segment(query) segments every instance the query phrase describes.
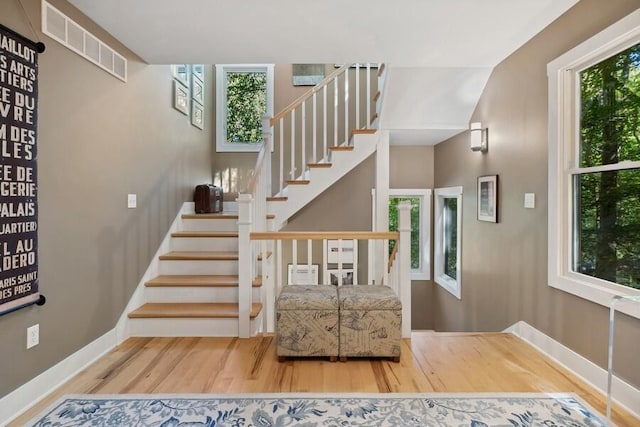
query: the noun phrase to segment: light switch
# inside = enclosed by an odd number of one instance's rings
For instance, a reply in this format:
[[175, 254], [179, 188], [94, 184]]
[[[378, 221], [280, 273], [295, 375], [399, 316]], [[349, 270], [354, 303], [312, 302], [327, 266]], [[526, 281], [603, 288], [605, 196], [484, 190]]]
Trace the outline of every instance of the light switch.
[[135, 194], [128, 194], [128, 208], [136, 208], [137, 206], [137, 195]]
[[524, 208], [532, 209], [535, 208], [535, 193], [525, 193], [524, 202]]

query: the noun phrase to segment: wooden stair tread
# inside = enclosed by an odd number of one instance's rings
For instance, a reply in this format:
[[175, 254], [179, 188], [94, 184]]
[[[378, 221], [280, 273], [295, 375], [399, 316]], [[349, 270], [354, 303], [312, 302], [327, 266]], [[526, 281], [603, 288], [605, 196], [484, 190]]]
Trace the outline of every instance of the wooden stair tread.
[[377, 102], [381, 95], [381, 92], [378, 90], [374, 96], [373, 99], [374, 102]]
[[377, 131], [377, 129], [355, 129], [351, 131], [351, 136], [361, 134], [375, 134]]
[[233, 261], [238, 260], [238, 251], [173, 251], [159, 257], [160, 260], [228, 260]]
[[175, 232], [171, 234], [172, 237], [183, 238], [236, 238], [240, 235], [236, 232], [220, 232], [198, 231], [183, 231], [179, 232]]
[[342, 146], [331, 146], [330, 145], [329, 150], [334, 151], [353, 151], [355, 147], [346, 145], [347, 146], [340, 145]]
[[385, 63], [381, 63], [378, 70], [377, 75], [379, 77], [384, 73], [385, 69]]
[[[145, 283], [145, 287], [238, 287], [238, 275], [161, 275]], [[262, 277], [260, 276], [253, 280], [252, 285], [254, 287], [258, 287], [262, 286]]]
[[284, 182], [288, 185], [307, 185], [311, 182], [308, 180], [287, 180]]
[[373, 124], [374, 123], [377, 118], [378, 120], [378, 114], [376, 113], [374, 113], [371, 118], [370, 123], [371, 124]]
[[288, 197], [286, 196], [270, 196], [265, 199], [269, 202], [283, 202], [288, 200]]
[[310, 163], [306, 165], [310, 168], [330, 168], [332, 167], [332, 163]]
[[[128, 314], [128, 318], [238, 318], [238, 303], [147, 303]], [[260, 312], [263, 306], [259, 303], [252, 303], [250, 317], [255, 318]]]
[[212, 213], [208, 214], [183, 214], [181, 219], [211, 219], [232, 220], [238, 220], [238, 214], [231, 214], [221, 213], [215, 214]]

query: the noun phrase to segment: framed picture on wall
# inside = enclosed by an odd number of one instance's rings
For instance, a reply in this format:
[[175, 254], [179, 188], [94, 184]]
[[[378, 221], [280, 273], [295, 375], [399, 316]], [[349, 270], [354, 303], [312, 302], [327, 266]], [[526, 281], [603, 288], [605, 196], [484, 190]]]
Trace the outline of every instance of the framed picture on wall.
[[190, 66], [187, 64], [176, 64], [172, 65], [173, 78], [188, 88], [190, 80]]
[[191, 90], [192, 92], [192, 98], [195, 102], [196, 101], [202, 105], [204, 105], [204, 83], [200, 80], [196, 78], [194, 78], [192, 82]]
[[498, 222], [498, 175], [492, 175], [488, 176], [483, 176], [478, 178], [477, 197], [478, 213], [477, 211], [478, 220], [495, 223]]
[[200, 129], [204, 129], [204, 107], [196, 102], [192, 102], [191, 121], [192, 125]]
[[193, 76], [203, 82], [204, 80], [204, 65], [202, 64], [193, 64], [192, 67], [191, 65], [192, 69]]
[[184, 86], [176, 80], [173, 81], [174, 89], [174, 108], [186, 115], [189, 115], [189, 92], [188, 88]]

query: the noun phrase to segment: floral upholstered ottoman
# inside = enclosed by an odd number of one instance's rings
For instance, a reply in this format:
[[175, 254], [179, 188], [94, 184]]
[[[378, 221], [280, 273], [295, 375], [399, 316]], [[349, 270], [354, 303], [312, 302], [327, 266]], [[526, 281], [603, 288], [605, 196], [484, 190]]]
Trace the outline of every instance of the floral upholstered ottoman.
[[340, 333], [340, 361], [346, 361], [347, 357], [373, 356], [378, 357], [391, 357], [397, 362], [399, 361], [401, 344], [401, 329], [402, 309], [400, 300], [390, 287], [377, 285], [359, 285], [353, 286], [348, 285], [339, 287]]
[[331, 361], [336, 361], [339, 353], [339, 320], [337, 287], [329, 285], [293, 285], [283, 287], [277, 300], [276, 310], [277, 353], [279, 361], [283, 361], [287, 357], [328, 356]]

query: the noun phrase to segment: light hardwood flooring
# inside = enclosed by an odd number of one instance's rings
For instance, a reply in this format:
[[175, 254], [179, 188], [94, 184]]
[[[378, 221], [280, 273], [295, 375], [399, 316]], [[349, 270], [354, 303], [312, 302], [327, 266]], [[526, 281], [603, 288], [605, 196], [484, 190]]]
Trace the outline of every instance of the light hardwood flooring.
[[[276, 356], [274, 336], [265, 336], [249, 339], [225, 338], [137, 338], [128, 340], [72, 379], [13, 422], [10, 426], [21, 426], [64, 394], [79, 393], [236, 393], [279, 392], [564, 392], [574, 392], [599, 412], [605, 414], [606, 399], [586, 384], [515, 336], [501, 333], [449, 333], [415, 332], [410, 340], [404, 340], [400, 362], [372, 359], [351, 359], [344, 363], [334, 363], [321, 359], [297, 359], [279, 363]], [[640, 421], [617, 407], [613, 419], [618, 426], [640, 426]]]

